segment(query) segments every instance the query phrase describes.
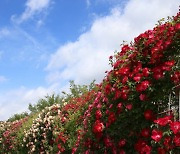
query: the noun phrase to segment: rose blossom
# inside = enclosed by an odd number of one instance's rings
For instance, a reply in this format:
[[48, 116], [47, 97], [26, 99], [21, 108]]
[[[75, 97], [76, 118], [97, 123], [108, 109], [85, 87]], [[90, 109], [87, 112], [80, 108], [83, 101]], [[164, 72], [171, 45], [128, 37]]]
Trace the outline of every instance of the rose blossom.
[[180, 147], [180, 134], [176, 134], [174, 137], [173, 141], [175, 145]]
[[139, 84], [136, 86], [136, 90], [139, 92], [145, 91], [150, 85], [150, 82], [148, 80], [144, 80], [146, 81], [143, 81]]
[[118, 146], [120, 147], [124, 147], [126, 143], [126, 139], [121, 139], [120, 141], [119, 139]]
[[159, 142], [161, 139], [163, 134], [162, 131], [156, 129], [155, 128], [152, 132], [151, 138], [157, 142]]
[[167, 117], [160, 118], [156, 120], [153, 121], [161, 126], [163, 126], [168, 125], [166, 124], [173, 122], [171, 121], [172, 117], [173, 116], [165, 116]]
[[96, 118], [96, 119], [100, 119], [102, 116], [102, 112], [100, 110], [96, 110], [95, 114]]
[[93, 128], [93, 131], [95, 134], [100, 133], [103, 131], [104, 127], [103, 123], [101, 121], [97, 120], [96, 119], [96, 123], [95, 121]]
[[177, 121], [175, 122], [170, 123], [170, 129], [174, 132], [172, 133], [176, 134], [180, 132], [180, 122]]

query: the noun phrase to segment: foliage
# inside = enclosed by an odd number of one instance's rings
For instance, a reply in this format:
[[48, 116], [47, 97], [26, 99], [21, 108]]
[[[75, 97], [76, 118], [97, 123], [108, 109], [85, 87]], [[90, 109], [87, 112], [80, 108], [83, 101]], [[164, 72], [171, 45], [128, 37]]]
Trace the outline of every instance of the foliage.
[[28, 109], [32, 112], [30, 113], [36, 113], [41, 111], [47, 107], [49, 107], [55, 104], [59, 104], [63, 101], [67, 101], [66, 102], [70, 100], [71, 98], [75, 97], [79, 97], [85, 93], [89, 91], [90, 91], [95, 88], [95, 79], [94, 81], [89, 84], [91, 85], [77, 85], [73, 82], [75, 81], [70, 81], [70, 92], [68, 93], [64, 92], [64, 91], [62, 92], [63, 96], [53, 94], [49, 96], [50, 95], [45, 96], [45, 98], [39, 99], [39, 100], [36, 104], [32, 105], [30, 102]]
[[38, 104], [33, 105], [30, 103], [28, 108], [31, 112], [32, 113], [40, 112], [41, 111], [47, 107], [51, 106], [57, 103], [59, 103], [63, 100], [62, 99], [59, 95], [52, 94], [51, 96], [47, 95], [47, 97], [46, 95], [44, 99], [40, 99], [37, 103]]
[[28, 116], [28, 113], [26, 112], [24, 112], [20, 114], [15, 114], [6, 121], [11, 122], [22, 119]]

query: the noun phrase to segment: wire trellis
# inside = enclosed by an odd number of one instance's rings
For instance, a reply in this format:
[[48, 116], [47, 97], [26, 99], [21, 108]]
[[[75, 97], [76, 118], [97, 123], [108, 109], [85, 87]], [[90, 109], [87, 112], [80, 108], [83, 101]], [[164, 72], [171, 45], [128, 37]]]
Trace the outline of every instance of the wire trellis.
[[180, 121], [180, 85], [176, 85], [178, 86], [173, 87], [171, 92], [169, 93], [168, 100], [168, 105], [166, 109], [159, 113], [159, 115], [166, 114], [170, 114], [168, 115], [173, 114], [174, 116], [174, 120], [178, 121], [176, 120]]

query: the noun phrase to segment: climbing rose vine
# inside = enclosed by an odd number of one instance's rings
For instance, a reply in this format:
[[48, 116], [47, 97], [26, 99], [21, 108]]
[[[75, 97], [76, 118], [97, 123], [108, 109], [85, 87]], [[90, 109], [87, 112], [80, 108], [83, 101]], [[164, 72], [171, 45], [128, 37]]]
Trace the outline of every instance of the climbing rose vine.
[[[180, 151], [180, 122], [177, 113], [178, 94], [180, 89], [180, 12], [175, 16], [168, 19], [168, 21], [159, 22], [159, 24], [151, 30], [148, 30], [138, 36], [129, 44], [124, 44], [119, 52], [109, 58], [112, 69], [108, 71], [103, 81], [92, 89], [81, 94], [67, 99], [67, 102], [63, 101], [46, 108], [40, 112], [15, 122], [0, 122], [0, 153], [11, 153], [15, 152], [26, 153], [51, 153], [94, 154], [98, 153], [109, 154], [129, 154], [133, 153], [144, 154], [158, 153], [156, 154], [176, 153]], [[169, 108], [169, 102], [173, 102], [174, 108]]]
[[[121, 51], [112, 56], [109, 57], [112, 67], [103, 81], [99, 86], [99, 90], [93, 103], [89, 105], [89, 109], [85, 112], [84, 117], [85, 124], [83, 127], [83, 137], [76, 148], [75, 152], [96, 153], [123, 153], [132, 153], [136, 152], [142, 154], [158, 153], [160, 154], [179, 151], [180, 149], [180, 123], [175, 115], [169, 111], [165, 112], [168, 106], [168, 97], [174, 86], [177, 91], [180, 83], [180, 64], [179, 60], [180, 52], [180, 13], [179, 13], [167, 22], [161, 23], [151, 30], [148, 30], [135, 38], [133, 43], [123, 45]], [[165, 114], [158, 114], [162, 112]]]

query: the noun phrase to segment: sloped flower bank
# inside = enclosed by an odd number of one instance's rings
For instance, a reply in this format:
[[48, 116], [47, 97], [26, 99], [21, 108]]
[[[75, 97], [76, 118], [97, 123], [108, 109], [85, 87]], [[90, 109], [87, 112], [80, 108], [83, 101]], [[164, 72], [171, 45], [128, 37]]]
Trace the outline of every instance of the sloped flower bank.
[[[160, 154], [173, 153], [180, 151], [180, 123], [176, 112], [168, 109], [169, 95], [172, 91], [179, 91], [180, 77], [180, 12], [165, 23], [161, 23], [152, 30], [149, 30], [136, 37], [132, 43], [123, 45], [121, 51], [109, 57], [110, 63], [113, 69], [109, 71], [104, 79], [95, 89], [83, 94], [79, 97], [72, 98], [69, 102], [61, 102], [61, 104], [54, 105], [44, 110], [39, 114], [34, 116], [31, 121], [27, 118], [23, 121], [22, 125], [15, 130], [7, 134], [7, 127], [3, 122], [0, 128], [0, 152], [10, 152], [15, 151], [21, 153], [77, 153], [94, 154], [98, 153], [111, 154], [127, 154], [132, 153], [147, 154], [156, 153]], [[173, 96], [170, 101], [177, 102], [177, 97]], [[14, 138], [7, 141], [6, 136]], [[31, 122], [31, 126], [26, 124]]]
[[[110, 56], [110, 59], [113, 69], [107, 73], [107, 75], [103, 82], [99, 85], [100, 89], [94, 102], [89, 107], [84, 116], [83, 138], [74, 151], [90, 153], [122, 153], [136, 153], [134, 152], [145, 154], [156, 153], [163, 154], [161, 153], [177, 152], [180, 148], [180, 122], [175, 120], [176, 118], [171, 111], [166, 112], [166, 114], [159, 114], [160, 112], [165, 111], [168, 107], [169, 96], [174, 86], [178, 90], [180, 82], [180, 12], [172, 20], [159, 25], [152, 30], [148, 30], [134, 39], [134, 42], [129, 45], [124, 45], [119, 53], [114, 56]], [[89, 113], [91, 117], [87, 116]]]

